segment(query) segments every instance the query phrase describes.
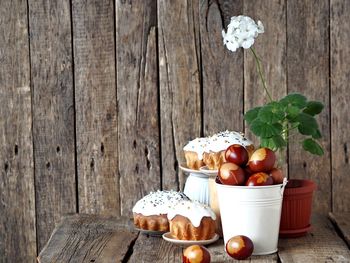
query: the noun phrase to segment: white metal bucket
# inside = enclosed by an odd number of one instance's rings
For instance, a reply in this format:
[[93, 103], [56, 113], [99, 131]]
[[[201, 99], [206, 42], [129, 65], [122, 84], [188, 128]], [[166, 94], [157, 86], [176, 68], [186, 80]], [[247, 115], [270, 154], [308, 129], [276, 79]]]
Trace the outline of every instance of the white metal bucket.
[[222, 225], [225, 245], [231, 237], [238, 235], [244, 235], [248, 237], [253, 241], [254, 247], [253, 255], [263, 255], [273, 253], [277, 251], [278, 240], [280, 221], [283, 193], [287, 180], [284, 180], [283, 184], [267, 186], [260, 186], [252, 187], [223, 185], [216, 182]]

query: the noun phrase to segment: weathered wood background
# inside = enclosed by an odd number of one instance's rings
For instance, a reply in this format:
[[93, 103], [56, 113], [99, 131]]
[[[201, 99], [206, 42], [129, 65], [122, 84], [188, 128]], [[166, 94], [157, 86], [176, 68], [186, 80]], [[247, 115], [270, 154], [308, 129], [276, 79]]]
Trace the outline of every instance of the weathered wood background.
[[266, 33], [259, 37], [255, 46], [264, 63], [267, 80], [274, 98], [299, 90], [314, 100], [322, 100], [326, 106], [320, 118], [325, 154], [322, 158], [310, 156], [294, 144], [289, 147], [287, 169], [291, 178], [311, 178], [317, 182], [318, 188], [314, 200], [314, 210], [322, 213], [350, 211], [349, 186], [350, 124], [349, 120], [350, 46], [350, 2], [346, 0], [315, 0], [309, 1], [263, 0], [259, 1], [243, 0], [147, 0], [143, 1], [119, 0], [0, 0], [0, 7], [0, 233], [0, 262], [33, 262], [62, 215], [74, 212], [129, 215], [134, 202], [153, 189], [178, 189], [184, 184], [185, 178], [178, 168], [178, 163], [183, 161], [182, 148], [187, 141], [201, 135], [206, 135], [226, 129], [244, 131], [243, 112], [262, 103], [265, 99], [251, 54], [241, 50], [233, 54], [225, 49], [222, 43], [221, 31], [232, 15], [247, 14], [263, 21]]

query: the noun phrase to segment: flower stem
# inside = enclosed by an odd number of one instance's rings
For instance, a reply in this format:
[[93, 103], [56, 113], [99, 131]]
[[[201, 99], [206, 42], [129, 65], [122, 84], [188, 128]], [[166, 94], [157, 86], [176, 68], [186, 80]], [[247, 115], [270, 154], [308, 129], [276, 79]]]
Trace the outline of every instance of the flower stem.
[[267, 88], [265, 79], [264, 78], [262, 73], [260, 60], [257, 55], [253, 47], [250, 47], [250, 49], [252, 52], [254, 56], [256, 63], [259, 75], [263, 85], [263, 87], [265, 90], [270, 101], [273, 101], [271, 96]]

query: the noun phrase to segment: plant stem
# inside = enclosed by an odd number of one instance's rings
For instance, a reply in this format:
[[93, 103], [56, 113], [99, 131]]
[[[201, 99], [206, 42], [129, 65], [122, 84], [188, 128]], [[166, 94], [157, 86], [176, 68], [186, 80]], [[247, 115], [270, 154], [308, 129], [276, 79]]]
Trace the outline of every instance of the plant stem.
[[265, 88], [265, 92], [266, 92], [268, 97], [271, 102], [273, 101], [271, 96], [267, 88], [265, 79], [264, 78], [262, 73], [260, 60], [257, 55], [253, 47], [250, 47], [250, 49], [252, 52], [254, 56], [256, 63], [259, 75], [263, 85], [264, 90]]
[[288, 125], [286, 126], [287, 125], [283, 125], [282, 136], [284, 140], [285, 138], [285, 141], [288, 137], [288, 132], [297, 128], [299, 126], [297, 125], [291, 127], [288, 127]]

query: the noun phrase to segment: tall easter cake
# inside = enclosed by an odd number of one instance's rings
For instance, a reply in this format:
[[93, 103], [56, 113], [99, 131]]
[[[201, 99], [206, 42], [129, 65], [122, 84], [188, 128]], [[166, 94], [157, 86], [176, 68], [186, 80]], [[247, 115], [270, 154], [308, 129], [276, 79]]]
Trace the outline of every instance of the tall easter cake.
[[198, 170], [202, 166], [206, 165], [209, 169], [214, 170], [218, 169], [221, 164], [225, 161], [225, 151], [230, 145], [234, 144], [238, 144], [244, 146], [250, 155], [254, 151], [254, 147], [253, 143], [249, 140], [241, 133], [233, 131], [225, 131], [213, 135], [213, 136], [201, 138], [197, 138], [187, 143], [183, 148], [186, 161], [187, 167], [191, 169]]

